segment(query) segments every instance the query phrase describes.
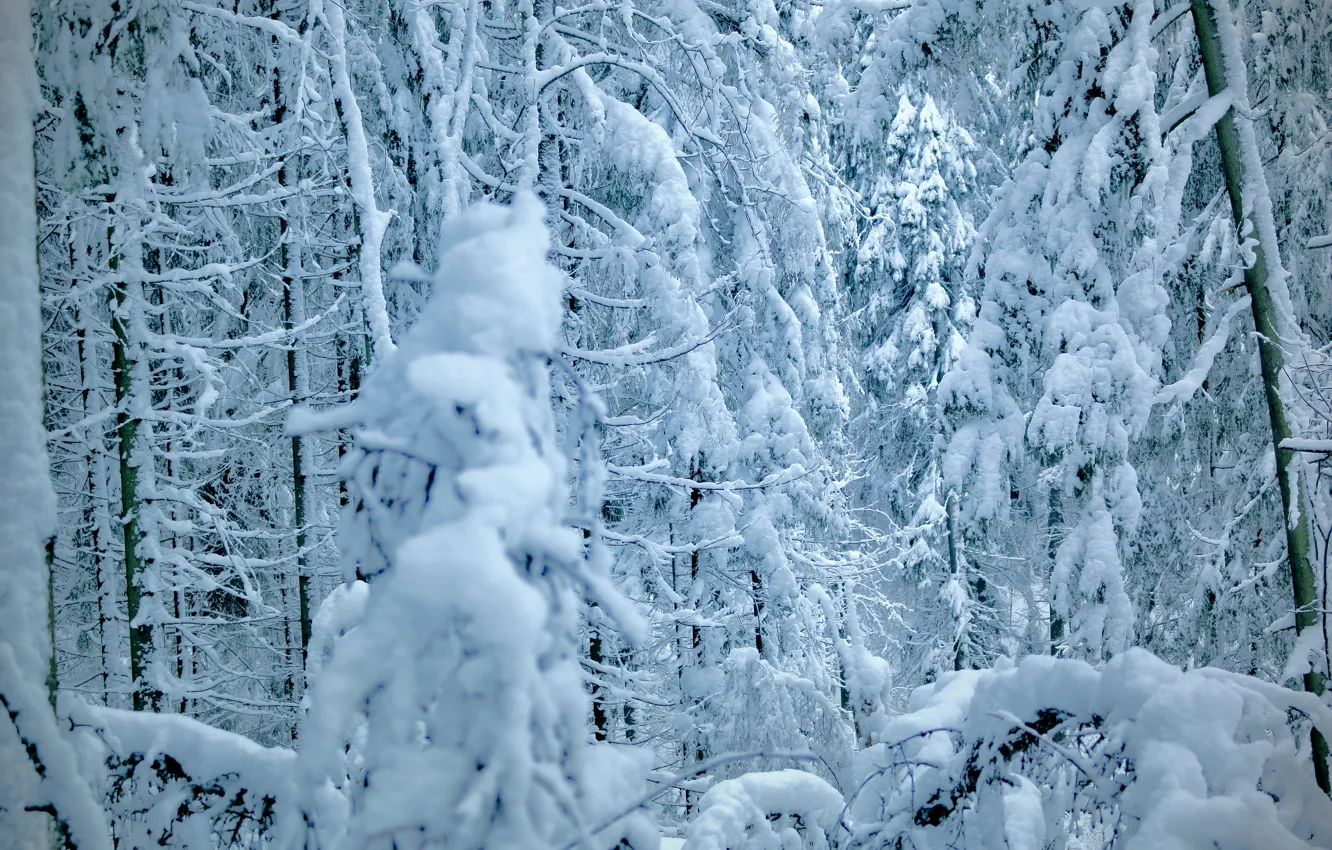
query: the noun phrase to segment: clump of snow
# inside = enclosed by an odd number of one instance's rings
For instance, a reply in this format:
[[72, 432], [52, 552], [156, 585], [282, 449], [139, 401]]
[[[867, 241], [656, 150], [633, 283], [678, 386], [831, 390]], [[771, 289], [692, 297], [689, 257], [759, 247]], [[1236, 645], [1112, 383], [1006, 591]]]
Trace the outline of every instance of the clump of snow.
[[1035, 655], [988, 670], [951, 673], [914, 693], [907, 713], [887, 724], [884, 741], [863, 753], [862, 771], [867, 779], [850, 804], [853, 838], [842, 846], [880, 849], [907, 838], [915, 847], [1043, 847], [1052, 836], [1085, 836], [1101, 846], [1131, 848], [1201, 848], [1322, 847], [1332, 840], [1332, 802], [1318, 790], [1300, 740], [1302, 729], [1289, 723], [1288, 712], [1299, 711], [1323, 729], [1332, 728], [1332, 713], [1315, 698], [1252, 678], [1205, 667], [1185, 672], [1135, 647], [1098, 668], [1079, 661]]
[[707, 791], [699, 805], [699, 815], [689, 826], [683, 850], [786, 850], [790, 848], [825, 850], [835, 845], [836, 829], [844, 809], [842, 795], [824, 780], [807, 772], [789, 769], [780, 771], [751, 773], [719, 783]]
[[193, 850], [214, 850], [220, 836], [230, 836], [230, 846], [256, 846], [265, 838], [290, 846], [298, 841], [301, 819], [289, 810], [298, 798], [294, 785], [296, 752], [282, 747], [264, 747], [243, 736], [204, 724], [185, 716], [129, 711], [79, 703], [70, 706], [69, 720], [84, 733], [84, 744], [111, 768], [106, 805], [115, 818], [119, 845], [133, 847], [167, 846]]

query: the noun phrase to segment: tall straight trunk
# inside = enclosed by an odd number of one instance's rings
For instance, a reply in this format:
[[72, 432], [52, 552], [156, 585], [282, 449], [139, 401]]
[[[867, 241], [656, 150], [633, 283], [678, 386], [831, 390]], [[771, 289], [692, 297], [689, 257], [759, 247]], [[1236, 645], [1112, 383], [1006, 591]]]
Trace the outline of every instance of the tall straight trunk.
[[1049, 568], [1047, 575], [1049, 582], [1048, 588], [1050, 619], [1050, 654], [1058, 655], [1064, 638], [1065, 626], [1063, 618], [1057, 614], [1054, 602], [1054, 589], [1053, 585], [1054, 565], [1057, 556], [1058, 542], [1055, 530], [1057, 524], [1063, 523], [1062, 505], [1062, 497], [1057, 489], [1051, 488], [1047, 498], [1047, 538], [1046, 555]]
[[[170, 601], [171, 628], [169, 632], [164, 624], [159, 624], [161, 645], [157, 647], [159, 663], [171, 668], [178, 683], [184, 680], [186, 643], [183, 632], [184, 624], [182, 617], [189, 609], [185, 591], [174, 589], [165, 592]], [[163, 287], [158, 284], [143, 288], [147, 306], [145, 321], [150, 331], [163, 337], [170, 336], [175, 332]], [[175, 413], [179, 410], [176, 403], [182, 395], [188, 400], [187, 381], [184, 368], [178, 363], [170, 369], [175, 381], [172, 388], [153, 388], [150, 393], [152, 409]], [[183, 470], [175, 454], [179, 445], [173, 441], [174, 433], [168, 429], [163, 444], [162, 472], [167, 481], [176, 481]], [[194, 549], [193, 534], [186, 532], [182, 541], [180, 532], [169, 524], [169, 538], [159, 540], [159, 545], [169, 541], [169, 550], [175, 555]], [[162, 270], [161, 248], [152, 248], [144, 255], [144, 271], [150, 275], [159, 275]], [[178, 506], [169, 501], [158, 505], [171, 523], [182, 521]], [[187, 714], [191, 702], [183, 695], [173, 706], [178, 713]]]
[[[961, 587], [970, 590], [958, 543], [957, 498], [955, 493], [949, 492], [946, 498], [945, 513], [950, 573]], [[967, 662], [965, 646], [963, 637], [960, 633], [955, 639], [954, 656], [954, 671], [965, 669]]]
[[333, 2], [325, 7], [328, 28], [330, 69], [332, 73], [334, 107], [344, 131], [347, 146], [348, 166], [345, 181], [353, 201], [351, 205], [353, 227], [358, 239], [356, 250], [362, 295], [361, 306], [369, 333], [366, 343], [366, 363], [370, 364], [394, 350], [380, 267], [382, 242], [390, 217], [390, 213], [379, 210], [376, 204], [374, 176], [371, 169], [369, 148], [362, 117], [350, 76], [345, 18], [341, 6]]
[[[336, 344], [339, 359], [338, 364], [338, 387], [339, 397], [349, 403], [356, 400], [359, 394], [361, 368], [357, 342], [354, 337], [346, 334], [339, 334]], [[337, 454], [340, 467], [352, 442], [351, 431], [342, 430], [337, 433]], [[348, 502], [347, 482], [339, 475], [338, 486], [338, 503], [340, 509], [345, 508]], [[340, 282], [336, 273], [333, 279], [335, 286]]]
[[[311, 634], [308, 561], [306, 550], [306, 540], [308, 491], [303, 442], [299, 435], [290, 438], [292, 473], [294, 538], [296, 553], [301, 660], [302, 670], [306, 660]], [[286, 364], [288, 388], [293, 405], [300, 403], [308, 393], [305, 386], [303, 365], [300, 361], [295, 341], [289, 341], [286, 356]], [[293, 303], [297, 296], [293, 293], [294, 279], [290, 273], [283, 273], [283, 326], [289, 330], [296, 325], [297, 306]], [[284, 239], [281, 251], [285, 263], [288, 247]], [[281, 227], [286, 232], [287, 222], [284, 216]]]
[[[119, 280], [114, 286], [114, 309], [112, 324], [114, 333], [112, 369], [117, 410], [116, 417], [121, 505], [120, 522], [122, 529], [131, 687], [134, 711], [156, 708], [156, 700], [143, 680], [146, 653], [152, 645], [151, 625], [134, 624], [140, 613], [143, 564], [139, 545], [141, 537], [140, 518], [139, 473], [135, 452], [143, 422], [134, 416], [131, 410], [138, 390], [135, 385], [135, 373], [140, 353], [131, 332], [132, 313], [139, 308], [127, 283]], [[109, 265], [114, 276], [122, 266], [113, 238], [113, 227], [107, 230], [111, 253]]]
[[[109, 705], [109, 686], [108, 623], [113, 619], [107, 615], [112, 606], [111, 591], [108, 581], [107, 535], [101, 503], [105, 491], [104, 448], [100, 431], [90, 429], [86, 438], [85, 470], [86, 500], [81, 520], [88, 531], [96, 589], [97, 631], [102, 702]], [[75, 307], [75, 337], [79, 366], [81, 413], [86, 419], [100, 412], [102, 401], [93, 386], [96, 364], [91, 325], [87, 310], [80, 306]], [[71, 232], [69, 253], [71, 270], [76, 268], [74, 238]], [[71, 280], [71, 290], [77, 289], [78, 279]]]
[[[306, 552], [308, 491], [303, 442], [301, 436], [292, 436], [290, 440], [292, 472], [294, 538], [296, 553], [301, 661], [303, 671], [311, 635], [308, 561]], [[288, 223], [285, 212], [280, 222], [283, 239], [280, 251], [283, 264], [283, 327], [291, 331], [300, 317], [299, 293], [293, 291], [297, 284], [288, 261], [289, 248], [287, 239]], [[309, 393], [303, 353], [298, 351], [296, 341], [290, 339], [285, 353], [288, 390], [293, 405], [301, 403]], [[286, 166], [280, 172], [280, 177], [285, 178]]]
[[[690, 580], [689, 592], [695, 607], [694, 622], [690, 627], [690, 657], [695, 668], [703, 665], [703, 649], [701, 645], [701, 627], [697, 625], [698, 611], [703, 600], [697, 594], [700, 569], [700, 553], [695, 545], [689, 554]], [[698, 764], [704, 762], [707, 755], [703, 749], [701, 737], [696, 730], [689, 737], [695, 738], [692, 745], [687, 737], [684, 743], [685, 764]], [[692, 817], [701, 798], [700, 792], [686, 790], [686, 817]], [[689, 492], [689, 506], [691, 515], [702, 501], [703, 493], [702, 489], [692, 488]], [[696, 481], [703, 482], [703, 456], [700, 450], [694, 472], [690, 477]], [[692, 746], [692, 755], [689, 751]]]
[[[606, 741], [608, 737], [608, 717], [605, 709], [603, 693], [605, 688], [595, 681], [591, 689], [594, 736], [597, 741]], [[589, 660], [600, 667], [603, 663], [604, 659], [602, 639], [598, 624], [592, 624], [589, 645]], [[603, 673], [600, 669], [594, 669], [599, 676]]]
[[47, 638], [51, 647], [46, 674], [46, 684], [49, 702], [53, 712], [56, 708], [59, 683], [56, 648], [55, 607], [54, 600], [55, 577], [54, 572], [56, 535], [54, 531], [45, 539], [44, 553], [45, 557], [47, 621]]
[[[300, 655], [300, 670], [304, 671], [311, 633], [306, 527], [307, 486], [302, 437], [292, 435], [290, 442], [292, 478], [294, 539], [296, 553]], [[291, 246], [291, 200], [283, 200], [279, 217], [279, 261], [282, 278], [283, 327], [289, 331], [297, 324], [302, 305], [300, 295], [296, 290], [301, 261], [299, 245], [293, 253]], [[295, 340], [288, 339], [285, 355], [287, 387], [292, 406], [299, 404], [308, 393], [305, 364], [299, 354]], [[274, 124], [280, 129], [288, 113], [280, 71], [275, 62], [273, 73]], [[288, 162], [284, 159], [278, 171], [278, 183], [289, 188], [293, 183]], [[295, 665], [292, 665], [292, 690], [295, 691]], [[276, 8], [271, 17], [278, 18]]]
[[[1310, 559], [1310, 534], [1302, 482], [1294, 463], [1295, 452], [1282, 447], [1282, 442], [1292, 435], [1279, 385], [1284, 362], [1276, 305], [1268, 285], [1268, 261], [1261, 237], [1254, 246], [1254, 262], [1245, 269], [1244, 279], [1251, 299], [1253, 319], [1259, 336], [1258, 345], [1265, 396], [1269, 414], [1287, 545], [1289, 567], [1295, 602], [1295, 624], [1297, 635], [1319, 626], [1320, 614], [1316, 606], [1316, 582]], [[1258, 233], [1257, 224], [1245, 210], [1243, 194], [1245, 183], [1244, 165], [1233, 107], [1214, 126], [1237, 234]], [[1227, 89], [1227, 77], [1215, 12], [1206, 0], [1192, 0], [1191, 9], [1209, 94], [1215, 98]], [[1328, 742], [1315, 727], [1311, 739], [1316, 780], [1323, 792], [1332, 794], [1328, 765]], [[1324, 676], [1311, 669], [1304, 674], [1304, 688], [1310, 693], [1323, 694]], [[1263, 175], [1248, 175], [1251, 181], [1261, 179]]]
[[752, 607], [755, 620], [754, 643], [755, 648], [761, 657], [764, 649], [763, 632], [763, 619], [764, 603], [762, 602], [763, 592], [761, 577], [756, 569], [750, 569], [750, 590], [753, 603]]

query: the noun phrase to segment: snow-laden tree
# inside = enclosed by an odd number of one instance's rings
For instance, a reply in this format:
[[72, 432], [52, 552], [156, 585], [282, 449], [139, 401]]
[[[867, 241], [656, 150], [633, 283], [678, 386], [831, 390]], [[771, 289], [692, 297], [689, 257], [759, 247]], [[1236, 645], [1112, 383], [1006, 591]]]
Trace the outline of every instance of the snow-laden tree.
[[[1049, 575], [1027, 575], [1022, 593], [1029, 624], [1044, 619], [1048, 601], [1050, 639], [1058, 648], [1101, 658], [1127, 649], [1133, 638], [1134, 618], [1121, 558], [1142, 513], [1136, 473], [1128, 459], [1129, 445], [1142, 431], [1154, 402], [1168, 320], [1163, 313], [1169, 297], [1161, 282], [1179, 256], [1174, 250], [1180, 175], [1172, 182], [1155, 107], [1155, 51], [1150, 42], [1151, 4], [1129, 4], [1056, 9], [1056, 26], [1032, 28], [1043, 34], [1032, 46], [1040, 96], [1026, 155], [997, 195], [995, 208], [981, 229], [976, 263], [985, 280], [978, 315], [964, 352], [940, 390], [950, 429], [944, 480], [965, 493], [960, 514], [971, 536], [1001, 524], [1039, 518], [1049, 538]], [[1035, 645], [1042, 629], [1031, 629], [1026, 638]]]
[[[332, 506], [343, 497], [330, 471], [347, 435], [282, 435], [282, 408], [348, 398], [420, 312], [432, 281], [388, 278], [380, 257], [399, 254], [433, 265], [440, 231], [470, 198], [533, 188], [546, 200], [556, 232], [556, 259], [568, 276], [564, 353], [575, 369], [556, 375], [556, 419], [570, 457], [608, 455], [610, 480], [581, 491], [572, 523], [590, 530], [606, 524], [618, 574], [658, 615], [657, 644], [635, 651], [600, 633], [598, 607], [584, 626], [597, 736], [659, 741], [668, 760], [732, 748], [701, 728], [686, 733], [732, 649], [765, 644], [767, 679], [801, 691], [806, 717], [782, 728], [786, 748], [799, 749], [814, 724], [833, 764], [850, 745], [833, 645], [841, 629], [806, 593], [820, 583], [837, 592], [850, 569], [837, 550], [846, 535], [839, 302], [818, 204], [835, 205], [817, 113], [799, 65], [812, 11], [680, 6], [561, 13], [551, 5], [202, 4], [115, 7], [66, 4], [38, 15], [50, 120], [42, 128], [44, 258], [52, 443], [64, 517], [57, 547], [61, 683], [92, 688], [111, 704], [161, 705], [272, 741], [290, 736], [313, 609], [326, 590]], [[603, 389], [605, 424], [581, 402], [580, 382]], [[695, 696], [680, 700], [685, 668], [706, 664]]]
[[[44, 83], [53, 114], [42, 144], [45, 305], [53, 333], [47, 337], [54, 455], [62, 492], [74, 494], [61, 507], [76, 517], [57, 541], [59, 606], [73, 615], [58, 632], [62, 677], [82, 687], [97, 677], [102, 694], [133, 692], [136, 706], [165, 703], [228, 723], [250, 713], [249, 728], [270, 732], [283, 722], [280, 695], [292, 658], [280, 648], [281, 608], [270, 602], [281, 584], [271, 536], [245, 502], [260, 487], [223, 459], [256, 423], [280, 408], [236, 351], [263, 341], [247, 339], [248, 279], [258, 262], [241, 214], [262, 206], [248, 191], [266, 175], [253, 157], [233, 158], [254, 136], [222, 118], [215, 139], [212, 109], [252, 107], [218, 93], [199, 55], [223, 49], [228, 33], [199, 20], [192, 45], [188, 14], [175, 6], [135, 9], [65, 3], [40, 15]], [[237, 183], [214, 177], [230, 167], [241, 173]], [[253, 675], [256, 662], [276, 675]]]
[[366, 328], [374, 299], [345, 291], [359, 255], [355, 208], [342, 190], [350, 149], [333, 95], [336, 63], [326, 61], [329, 28], [315, 6], [247, 9], [160, 4], [151, 8], [64, 4], [39, 14], [43, 78], [52, 118], [42, 131], [43, 277], [47, 315], [48, 416], [64, 521], [56, 550], [61, 680], [77, 687], [95, 687], [112, 706], [136, 679], [139, 705], [153, 702], [273, 741], [291, 738], [310, 612], [325, 588], [336, 483], [330, 473], [340, 442], [286, 437], [281, 430], [282, 409], [304, 401], [332, 402], [353, 392], [367, 361]]
[[965, 558], [948, 517], [958, 494], [944, 490], [939, 459], [945, 444], [937, 394], [940, 381], [955, 363], [976, 310], [964, 268], [973, 237], [972, 224], [960, 204], [975, 182], [974, 144], [967, 132], [940, 112], [929, 94], [918, 96], [919, 108], [903, 93], [891, 118], [886, 112], [875, 122], [859, 111], [855, 160], [868, 185], [865, 200], [872, 214], [858, 244], [849, 290], [862, 362], [859, 383], [865, 398], [853, 430], [867, 459], [859, 498], [881, 516], [880, 525], [894, 535], [895, 565], [902, 573], [892, 595], [910, 599], [902, 671], [909, 679], [984, 662], [985, 651], [971, 639], [972, 627], [987, 616], [983, 579], [967, 577]]
[[[1318, 249], [1308, 247], [1319, 226], [1321, 184], [1308, 178], [1318, 169], [1318, 101], [1304, 86], [1318, 74], [1293, 56], [1309, 56], [1312, 46], [1291, 52], [1280, 43], [1299, 44], [1305, 28], [1326, 13], [1292, 4], [1281, 7], [1290, 27], [1276, 27], [1273, 15], [1254, 10], [1229, 18], [1224, 79], [1210, 79], [1202, 65], [1194, 15], [1160, 13], [1154, 25], [1158, 62], [1163, 136], [1177, 152], [1177, 171], [1191, 175], [1182, 187], [1185, 256], [1171, 282], [1171, 328], [1162, 377], [1170, 383], [1158, 396], [1158, 412], [1133, 453], [1145, 503], [1137, 541], [1125, 561], [1135, 605], [1143, 617], [1140, 643], [1178, 663], [1213, 664], [1281, 680], [1298, 673], [1313, 645], [1306, 637], [1291, 664], [1292, 625], [1307, 631], [1314, 607], [1306, 604], [1303, 624], [1291, 614], [1291, 597], [1308, 583], [1291, 580], [1290, 535], [1299, 536], [1299, 522], [1284, 523], [1283, 490], [1288, 482], [1306, 488], [1300, 515], [1311, 527], [1310, 574], [1325, 561], [1319, 532], [1322, 499], [1313, 469], [1273, 451], [1272, 386], [1293, 432], [1309, 427], [1319, 390], [1303, 382], [1322, 355], [1305, 351], [1301, 328], [1277, 316], [1286, 370], [1277, 383], [1269, 380], [1271, 358], [1249, 323], [1261, 304], [1243, 293], [1259, 245], [1272, 282], [1269, 305], [1279, 305], [1291, 293], [1289, 315], [1304, 329], [1317, 329], [1318, 298], [1305, 301], [1309, 277], [1285, 274], [1284, 266], [1318, 273]], [[1230, 100], [1241, 98], [1229, 121], [1238, 138], [1249, 134], [1262, 171], [1245, 166], [1240, 182], [1231, 181], [1216, 139]], [[1273, 108], [1256, 112], [1244, 105], [1242, 94], [1259, 88]], [[1263, 216], [1271, 200], [1270, 227], [1236, 226], [1236, 217]], [[1232, 207], [1228, 184], [1241, 187], [1239, 211]], [[1220, 98], [1211, 97], [1216, 82], [1226, 89]], [[1236, 38], [1242, 28], [1254, 37]], [[1322, 667], [1317, 650], [1314, 672]]]
[[[850, 750], [849, 724], [838, 705], [836, 663], [822, 610], [804, 592], [815, 583], [836, 584], [845, 511], [838, 489], [841, 423], [846, 405], [838, 372], [836, 283], [815, 204], [801, 167], [819, 135], [793, 47], [780, 31], [805, 26], [767, 6], [625, 3], [560, 10], [551, 3], [380, 5], [348, 18], [349, 38], [379, 60], [351, 66], [367, 132], [380, 141], [369, 157], [379, 187], [398, 214], [385, 233], [385, 243], [429, 263], [434, 235], [467, 199], [534, 189], [548, 204], [556, 261], [567, 275], [564, 351], [575, 372], [556, 374], [559, 416], [568, 454], [589, 436], [572, 402], [580, 381], [600, 388], [607, 408], [600, 449], [609, 462], [604, 501], [572, 519], [590, 530], [604, 522], [621, 584], [650, 609], [656, 627], [651, 644], [633, 651], [597, 625], [605, 612], [593, 608], [585, 630], [597, 736], [618, 740], [655, 740], [664, 762], [698, 761], [733, 748], [722, 728], [705, 717], [733, 695], [723, 672], [734, 649], [759, 651], [763, 680], [797, 688], [806, 718], [782, 727], [786, 749], [802, 747], [811, 728], [834, 764]], [[398, 321], [410, 319], [420, 281], [396, 286], [388, 299]], [[814, 435], [836, 449], [826, 457]]]
[[[1019, 4], [920, 3], [901, 6], [835, 2], [824, 5], [814, 43], [824, 69], [821, 102], [831, 125], [835, 167], [856, 197], [858, 228], [842, 252], [841, 273], [851, 309], [849, 327], [856, 342], [855, 445], [864, 463], [854, 500], [863, 517], [883, 534], [875, 551], [888, 596], [901, 604], [874, 615], [884, 621], [871, 633], [873, 647], [893, 661], [899, 685], [909, 685], [959, 665], [983, 664], [1004, 648], [1006, 562], [998, 574], [988, 572], [994, 561], [985, 557], [1022, 538], [1019, 534], [999, 545], [981, 546], [947, 530], [961, 494], [941, 485], [945, 421], [938, 408], [937, 383], [955, 363], [975, 310], [980, 284], [966, 268], [976, 221], [984, 220], [1024, 120], [1011, 95], [1013, 56], [1022, 29]], [[921, 273], [940, 281], [940, 289], [912, 284]]]
[[1308, 773], [1298, 730], [1288, 726], [1287, 712], [1297, 712], [1326, 728], [1332, 716], [1316, 697], [1212, 667], [1183, 671], [1135, 647], [1102, 665], [1038, 655], [980, 670], [950, 671], [913, 694], [906, 711], [877, 725], [876, 743], [861, 754], [857, 785], [845, 796], [819, 778], [799, 771], [752, 772], [710, 787], [686, 833], [685, 850], [765, 850], [775, 848], [882, 850], [904, 847], [1040, 850], [1052, 846], [1094, 846], [1110, 848], [1311, 848], [1325, 845], [1332, 830], [1332, 806]]
[[[351, 493], [340, 541], [349, 574], [370, 579], [362, 622], [338, 641], [313, 686], [299, 754], [306, 785], [315, 801], [328, 782], [341, 787], [349, 802], [344, 823], [331, 808], [315, 819], [319, 845], [359, 847], [441, 842], [460, 847], [562, 846], [597, 826], [622, 793], [635, 787], [636, 759], [587, 742], [588, 704], [578, 663], [577, 629], [582, 597], [634, 630], [640, 621], [584, 556], [582, 538], [564, 522], [568, 504], [565, 463], [556, 440], [548, 362], [558, 355], [562, 278], [544, 259], [550, 244], [538, 199], [520, 193], [510, 207], [477, 206], [443, 232], [433, 298], [350, 407], [327, 414], [323, 424], [355, 425], [357, 442], [344, 467]], [[632, 820], [599, 839], [606, 847], [643, 826]]]
[[884, 138], [863, 142], [862, 162], [881, 158], [868, 202], [874, 215], [859, 247], [853, 292], [864, 300], [861, 338], [867, 349], [864, 384], [871, 399], [879, 403], [891, 397], [906, 409], [899, 417], [918, 422], [929, 418], [929, 409], [937, 383], [955, 359], [974, 307], [964, 285], [965, 259], [972, 241], [972, 227], [958, 204], [974, 180], [975, 168], [968, 158], [973, 146], [968, 133], [944, 117], [928, 93], [918, 107], [903, 93]]
[[1042, 848], [1054, 843], [1090, 843], [1109, 848], [1181, 847], [1200, 848], [1316, 847], [1325, 844], [1332, 828], [1332, 810], [1307, 769], [1299, 738], [1287, 724], [1285, 712], [1295, 709], [1326, 728], [1332, 717], [1317, 698], [1212, 667], [1184, 672], [1135, 647], [1097, 668], [1076, 660], [1030, 656], [1015, 664], [1005, 659], [991, 670], [950, 673], [913, 694], [908, 712], [888, 722], [881, 732], [883, 742], [864, 754], [866, 783], [848, 805], [841, 848], [921, 847]]

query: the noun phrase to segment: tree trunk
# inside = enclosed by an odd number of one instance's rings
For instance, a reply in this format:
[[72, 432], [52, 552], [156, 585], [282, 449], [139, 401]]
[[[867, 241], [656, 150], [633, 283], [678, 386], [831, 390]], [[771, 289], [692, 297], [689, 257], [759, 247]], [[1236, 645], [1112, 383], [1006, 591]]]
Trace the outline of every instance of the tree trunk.
[[[133, 625], [140, 612], [143, 565], [139, 547], [140, 537], [139, 470], [135, 453], [142, 422], [133, 416], [131, 411], [136, 393], [134, 377], [138, 359], [137, 344], [131, 333], [131, 314], [137, 309], [127, 283], [121, 281], [114, 285], [114, 310], [112, 323], [114, 334], [112, 367], [115, 392], [121, 505], [120, 522], [122, 526], [131, 687], [134, 711], [156, 708], [157, 700], [149, 694], [149, 688], [143, 680], [146, 652], [152, 645], [151, 626], [145, 624]], [[113, 227], [108, 229], [111, 255], [109, 266], [113, 274], [120, 270], [121, 262], [113, 238]]]
[[[602, 694], [604, 689], [599, 683], [594, 682], [591, 689], [592, 705], [592, 714], [594, 726], [594, 737], [598, 742], [608, 740], [608, 719]], [[603, 664], [603, 658], [602, 639], [598, 625], [594, 623], [591, 627], [589, 646], [589, 660], [599, 666]], [[594, 670], [596, 674], [601, 675], [601, 670]]]
[[[302, 437], [292, 435], [290, 442], [292, 479], [294, 542], [296, 554], [301, 671], [305, 668], [311, 634], [308, 567], [306, 552], [306, 522], [307, 486]], [[283, 201], [279, 218], [279, 264], [281, 268], [283, 325], [288, 332], [297, 325], [304, 301], [296, 290], [301, 261], [299, 245], [293, 254], [290, 245], [290, 201]], [[300, 403], [308, 394], [305, 366], [295, 340], [288, 338], [285, 352], [287, 388], [293, 406]], [[287, 110], [279, 68], [275, 65], [273, 72], [274, 123], [280, 128], [286, 116]], [[294, 184], [285, 158], [278, 171], [278, 182], [284, 188]], [[294, 664], [290, 689], [296, 690]], [[271, 16], [278, 19], [276, 8]]]
[[[1261, 238], [1254, 245], [1254, 261], [1245, 271], [1244, 278], [1251, 300], [1254, 323], [1259, 335], [1260, 364], [1270, 421], [1287, 543], [1288, 560], [1295, 601], [1295, 624], [1297, 635], [1319, 624], [1314, 573], [1309, 559], [1310, 535], [1302, 481], [1293, 464], [1295, 453], [1280, 444], [1292, 435], [1280, 389], [1283, 355], [1277, 312], [1268, 284], [1268, 260]], [[1232, 107], [1214, 126], [1237, 236], [1258, 230], [1251, 216], [1245, 212], [1243, 194], [1244, 176], [1239, 136], [1235, 124], [1235, 111]], [[1215, 14], [1207, 0], [1192, 0], [1191, 8], [1209, 95], [1215, 98], [1227, 89], [1226, 72]], [[1315, 774], [1320, 789], [1332, 795], [1327, 762], [1328, 742], [1316, 728], [1311, 733]], [[1304, 674], [1305, 690], [1322, 695], [1324, 688], [1323, 675], [1311, 669]], [[1249, 175], [1259, 180], [1262, 175]]]
[[1058, 545], [1055, 529], [1057, 525], [1063, 522], [1062, 499], [1058, 490], [1051, 487], [1047, 500], [1047, 541], [1046, 556], [1049, 567], [1047, 574], [1049, 581], [1048, 589], [1050, 621], [1050, 655], [1058, 655], [1065, 636], [1065, 621], [1056, 611], [1053, 582], [1054, 566], [1057, 555]]
[[[90, 429], [86, 437], [85, 472], [86, 499], [82, 520], [88, 532], [96, 587], [97, 629], [102, 703], [109, 704], [109, 681], [110, 659], [108, 655], [108, 624], [113, 619], [107, 615], [113, 608], [108, 574], [107, 541], [103, 503], [106, 482], [101, 432]], [[93, 386], [96, 363], [88, 311], [80, 306], [75, 313], [75, 337], [79, 366], [81, 412], [86, 419], [100, 412], [102, 401]], [[76, 268], [74, 237], [71, 231], [69, 253], [71, 270]], [[71, 283], [71, 292], [77, 289], [79, 281], [75, 278]]]
[[[958, 546], [957, 498], [955, 493], [949, 492], [946, 498], [945, 514], [948, 543], [948, 553], [950, 573], [963, 589], [970, 591]], [[965, 669], [967, 662], [965, 646], [962, 634], [958, 633], [954, 649], [954, 671]]]

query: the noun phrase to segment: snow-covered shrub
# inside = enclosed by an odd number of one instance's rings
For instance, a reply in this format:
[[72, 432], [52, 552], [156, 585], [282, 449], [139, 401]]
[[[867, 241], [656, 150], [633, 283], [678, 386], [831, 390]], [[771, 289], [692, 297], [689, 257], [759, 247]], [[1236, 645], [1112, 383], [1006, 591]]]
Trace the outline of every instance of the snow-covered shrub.
[[700, 814], [689, 826], [685, 850], [795, 850], [801, 848], [824, 850], [835, 846], [835, 832], [844, 811], [843, 796], [825, 781], [807, 772], [790, 769], [781, 771], [749, 773], [737, 778], [721, 782], [707, 791], [699, 805]]
[[292, 835], [279, 829], [280, 824], [295, 827], [297, 819], [288, 817], [285, 806], [296, 799], [292, 783], [295, 752], [281, 747], [264, 747], [243, 736], [206, 725], [189, 717], [120, 710], [81, 703], [70, 704], [69, 716], [76, 729], [88, 733], [83, 742], [107, 764], [106, 808], [118, 846], [135, 848], [163, 846], [191, 850], [213, 850], [218, 847], [253, 848], [272, 846], [273, 839]]
[[1246, 849], [1324, 847], [1332, 843], [1332, 802], [1316, 788], [1307, 755], [1287, 718], [1303, 714], [1323, 729], [1332, 729], [1332, 713], [1315, 698], [1252, 678], [1210, 668], [1183, 671], [1135, 648], [1096, 668], [1079, 661], [1031, 655], [1015, 665], [1006, 661], [989, 670], [953, 672], [914, 693], [909, 712], [886, 723], [875, 746], [862, 753], [865, 779], [849, 806], [851, 836], [843, 848], [1004, 848], [1034, 850], [1049, 847]]
[[[564, 457], [557, 444], [550, 399], [549, 359], [557, 354], [563, 280], [545, 259], [550, 243], [538, 200], [521, 194], [510, 207], [476, 206], [446, 230], [433, 299], [351, 406], [304, 424], [355, 428], [358, 444], [343, 470], [351, 493], [340, 539], [349, 579], [363, 576], [370, 585], [361, 621], [336, 641], [311, 690], [298, 771], [307, 794], [340, 788], [347, 807], [307, 799], [319, 847], [431, 846], [505, 848], [560, 847], [601, 823], [641, 778], [636, 759], [588, 745], [589, 706], [575, 652], [582, 597], [591, 598], [613, 616], [620, 607], [584, 555], [583, 538], [564, 523], [568, 502]], [[596, 839], [609, 847], [630, 833], [645, 847], [656, 840], [646, 824], [623, 821]]]
[[709, 788], [688, 831], [687, 850], [905, 850], [1040, 850], [1069, 847], [1135, 850], [1249, 850], [1332, 846], [1332, 802], [1317, 788], [1301, 738], [1309, 720], [1324, 729], [1332, 728], [1332, 712], [1313, 696], [1210, 667], [1185, 672], [1135, 648], [1098, 668], [1077, 660], [1032, 655], [1015, 664], [1005, 659], [992, 669], [953, 672], [914, 692], [908, 712], [890, 720], [876, 715], [875, 744], [860, 753], [859, 780], [848, 800], [813, 774], [792, 770], [747, 774]]
[[853, 733], [840, 706], [811, 678], [782, 670], [765, 658], [754, 647], [742, 647], [731, 651], [721, 666], [721, 683], [718, 694], [706, 702], [708, 731], [715, 739], [725, 741], [732, 752], [797, 752], [808, 749], [817, 757], [817, 761], [793, 760], [789, 767], [811, 770], [837, 783], [849, 779], [851, 755], [854, 751]]

